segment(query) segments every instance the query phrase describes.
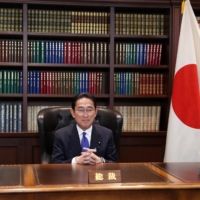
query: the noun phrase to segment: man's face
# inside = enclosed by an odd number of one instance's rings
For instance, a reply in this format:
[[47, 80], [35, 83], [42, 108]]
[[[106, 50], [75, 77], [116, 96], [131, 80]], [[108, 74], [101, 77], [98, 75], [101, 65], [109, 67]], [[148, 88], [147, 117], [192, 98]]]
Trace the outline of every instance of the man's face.
[[95, 118], [97, 113], [97, 109], [95, 109], [93, 101], [87, 98], [82, 98], [76, 101], [76, 105], [74, 110], [72, 109], [70, 110], [72, 115], [74, 118], [76, 122], [82, 130], [85, 130], [89, 128], [92, 124]]

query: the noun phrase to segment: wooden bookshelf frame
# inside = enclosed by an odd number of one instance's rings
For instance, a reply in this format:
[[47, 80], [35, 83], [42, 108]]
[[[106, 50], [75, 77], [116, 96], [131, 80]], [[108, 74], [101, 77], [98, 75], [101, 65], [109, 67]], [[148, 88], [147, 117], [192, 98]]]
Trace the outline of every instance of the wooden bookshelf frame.
[[[41, 67], [44, 69], [52, 69], [57, 68], [62, 69], [69, 68], [80, 69], [78, 68], [100, 69], [109, 73], [109, 94], [99, 94], [95, 95], [97, 99], [97, 103], [103, 104], [111, 108], [121, 105], [126, 106], [133, 105], [161, 105], [162, 109], [160, 125], [160, 131], [156, 132], [122, 132], [119, 154], [121, 162], [129, 162], [162, 161], [164, 154], [165, 143], [169, 110], [173, 78], [181, 19], [180, 8], [181, 0], [126, 0], [122, 1], [116, 0], [90, 0], [80, 1], [57, 0], [59, 1], [47, 0], [34, 1], [28, 0], [0, 0], [0, 5], [6, 6], [19, 7], [23, 9], [23, 32], [0, 31], [0, 35], [4, 38], [21, 38], [23, 41], [23, 63], [0, 63], [0, 68], [22, 69], [23, 73], [23, 94], [0, 94], [1, 102], [21, 102], [23, 106], [23, 111], [22, 115], [23, 121], [22, 133], [0, 133], [0, 138], [4, 140], [4, 144], [8, 144], [11, 138], [15, 141], [20, 142], [13, 142], [12, 148], [18, 146], [18, 152], [13, 159], [2, 161], [2, 164], [34, 163], [38, 163], [40, 158], [39, 154], [40, 150], [39, 145], [38, 133], [29, 133], [27, 125], [27, 109], [29, 105], [39, 105], [39, 102], [44, 102], [48, 100], [56, 103], [55, 99], [59, 98], [62, 104], [67, 105], [63, 102], [68, 98], [68, 105], [73, 96], [72, 94], [68, 95], [61, 94], [57, 95], [35, 94], [27, 94], [27, 74], [29, 69], [37, 69]], [[110, 14], [110, 33], [102, 35], [98, 34], [93, 35], [77, 34], [53, 33], [28, 32], [27, 17], [29, 6], [32, 8], [42, 8], [44, 5], [51, 8], [55, 6], [59, 8], [63, 6], [79, 7], [90, 11], [94, 7], [109, 10]], [[28, 40], [33, 39], [42, 39], [48, 40], [58, 38], [63, 40], [67, 38], [74, 39], [80, 39], [88, 41], [91, 39], [97, 41], [109, 41], [110, 45], [110, 61], [108, 65], [92, 64], [64, 64], [28, 63], [27, 55], [28, 47]], [[158, 8], [168, 11], [169, 23], [169, 34], [165, 35], [152, 36], [134, 35], [116, 35], [114, 30], [115, 28], [114, 23], [115, 11], [120, 9], [125, 12], [131, 8], [134, 10], [154, 11], [158, 12]], [[145, 73], [151, 70], [154, 72], [164, 72], [167, 76], [167, 93], [160, 95], [115, 95], [113, 89], [114, 72], [120, 70], [138, 70]], [[115, 51], [114, 47], [116, 41], [124, 42], [128, 41], [139, 41], [152, 42], [161, 41], [168, 45], [167, 60], [165, 63], [158, 66], [134, 65], [117, 65], [114, 63]], [[197, 13], [200, 9], [200, 4], [199, 0], [191, 0], [191, 4], [194, 5]], [[127, 151], [132, 152], [138, 151], [138, 156], [134, 154], [134, 157], [130, 158], [129, 154], [125, 155]], [[0, 144], [0, 154], [7, 149], [6, 145]], [[9, 154], [13, 154], [16, 150], [11, 150]], [[28, 153], [33, 156], [30, 159]], [[23, 158], [19, 159], [21, 153]], [[22, 152], [26, 149], [26, 153]], [[158, 152], [158, 156], [154, 156]], [[140, 157], [141, 153], [144, 157]]]

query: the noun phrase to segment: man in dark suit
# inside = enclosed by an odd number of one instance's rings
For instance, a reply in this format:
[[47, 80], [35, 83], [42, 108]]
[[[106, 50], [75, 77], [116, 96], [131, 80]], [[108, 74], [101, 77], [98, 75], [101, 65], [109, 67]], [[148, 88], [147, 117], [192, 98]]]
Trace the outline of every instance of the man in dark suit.
[[98, 110], [96, 107], [96, 101], [93, 95], [86, 93], [82, 93], [75, 96], [72, 102], [72, 108], [70, 111], [75, 121], [75, 123], [68, 126], [60, 129], [55, 132], [54, 144], [52, 156], [52, 163], [59, 163], [96, 164], [104, 162], [118, 162], [118, 158], [114, 143], [112, 131], [102, 126], [93, 124], [96, 115]]

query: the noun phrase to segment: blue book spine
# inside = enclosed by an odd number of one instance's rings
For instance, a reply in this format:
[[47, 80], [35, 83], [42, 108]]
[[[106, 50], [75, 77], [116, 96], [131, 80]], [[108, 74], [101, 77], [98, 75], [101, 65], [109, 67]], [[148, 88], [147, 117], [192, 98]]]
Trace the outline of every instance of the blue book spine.
[[51, 62], [52, 52], [52, 44], [51, 46], [52, 42], [50, 40], [48, 43], [48, 63], [53, 63]]
[[49, 42], [47, 41], [45, 41], [45, 48], [46, 46], [45, 51], [45, 63], [49, 63]]
[[33, 94], [33, 71], [30, 71], [29, 77], [30, 83], [30, 88], [29, 86], [30, 91], [29, 89], [30, 94]]
[[54, 42], [54, 63], [59, 63], [59, 43], [58, 42]]
[[13, 132], [13, 104], [10, 104], [9, 107], [9, 124], [10, 122], [9, 127], [9, 132]]
[[9, 132], [9, 121], [10, 123], [9, 119], [10, 121], [9, 115], [9, 111], [10, 105], [11, 104], [7, 103], [5, 105], [5, 132]]
[[33, 87], [32, 88], [32, 93], [35, 94], [36, 94], [36, 80], [37, 82], [36, 77], [36, 71], [33, 71], [32, 74], [33, 77], [32, 82]]
[[22, 94], [23, 92], [23, 74], [22, 70], [19, 71], [20, 75], [20, 79], [19, 88], [19, 93]]
[[89, 82], [88, 79], [88, 72], [85, 72], [85, 92], [90, 92], [88, 90], [88, 86]]
[[146, 43], [144, 44], [143, 45], [143, 65], [146, 65], [147, 51], [147, 47]]
[[51, 63], [55, 63], [55, 51], [54, 53], [55, 49], [55, 46], [53, 41], [51, 41]]
[[17, 105], [15, 102], [13, 105], [13, 132], [17, 132]]
[[27, 91], [29, 95], [30, 93], [30, 71], [28, 71], [27, 76]]
[[17, 105], [17, 132], [22, 132], [22, 105], [23, 104], [19, 103]]
[[136, 45], [136, 65], [139, 65], [140, 63], [140, 45], [138, 42]]
[[1, 103], [0, 106], [0, 132], [5, 132], [5, 103]]
[[60, 44], [60, 63], [64, 63], [64, 42], [59, 42]]
[[82, 92], [85, 92], [85, 72], [82, 72]]
[[38, 71], [36, 71], [36, 94], [40, 94], [40, 72]]
[[144, 57], [143, 48], [143, 44], [141, 42], [140, 47], [140, 63], [139, 61], [140, 65], [142, 65], [144, 64]]

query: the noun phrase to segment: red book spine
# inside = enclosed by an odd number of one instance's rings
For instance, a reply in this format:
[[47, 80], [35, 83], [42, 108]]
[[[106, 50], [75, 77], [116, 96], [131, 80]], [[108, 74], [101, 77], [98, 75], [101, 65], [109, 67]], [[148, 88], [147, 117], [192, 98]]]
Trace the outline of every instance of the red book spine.
[[71, 64], [74, 64], [75, 62], [75, 42], [71, 42]]
[[146, 86], [146, 94], [149, 94], [149, 74], [146, 74], [145, 84]]
[[43, 91], [44, 93], [42, 94], [47, 94], [47, 72], [43, 72]]
[[71, 42], [68, 42], [68, 64], [71, 64]]
[[157, 86], [158, 82], [157, 81], [156, 74], [153, 74], [153, 85], [152, 86], [153, 90], [153, 94], [156, 94], [157, 90], [156, 92], [157, 89]]
[[77, 42], [74, 42], [74, 63], [77, 64], [78, 62], [78, 54], [77, 56], [78, 52], [78, 49]]
[[93, 72], [93, 94], [97, 94], [97, 72]]
[[46, 94], [50, 94], [50, 89], [49, 84], [50, 86], [49, 81], [50, 83], [49, 71], [47, 71], [46, 74]]
[[49, 94], [52, 94], [52, 72], [50, 70], [49, 75]]
[[55, 72], [54, 75], [55, 80], [54, 78], [55, 81], [54, 82], [54, 94], [58, 94], [58, 89], [57, 91], [58, 87], [58, 72]]
[[81, 43], [79, 42], [77, 42], [77, 63], [80, 64], [81, 62]]
[[139, 74], [139, 94], [142, 95], [143, 93], [143, 74]]
[[92, 93], [92, 72], [89, 72], [89, 74], [88, 81], [89, 79], [88, 88], [88, 92], [91, 93]]
[[162, 44], [159, 45], [159, 50], [158, 61], [158, 65], [162, 64], [161, 63], [162, 49]]
[[64, 63], [68, 63], [68, 42], [64, 42]]
[[148, 42], [146, 52], [146, 65], [150, 65], [150, 44]]

